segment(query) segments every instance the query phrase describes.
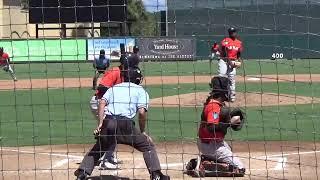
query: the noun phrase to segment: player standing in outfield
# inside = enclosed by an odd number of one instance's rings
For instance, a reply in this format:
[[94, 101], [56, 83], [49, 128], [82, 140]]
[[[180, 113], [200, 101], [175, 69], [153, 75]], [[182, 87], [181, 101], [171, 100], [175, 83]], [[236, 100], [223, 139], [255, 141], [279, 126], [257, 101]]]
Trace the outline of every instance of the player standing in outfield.
[[225, 101], [228, 101], [230, 97], [230, 93], [229, 86], [230, 82], [227, 77], [218, 77], [213, 78], [211, 81], [211, 86], [212, 90], [204, 105], [201, 116], [201, 120], [198, 134], [199, 138], [198, 143], [198, 149], [203, 154], [196, 159], [192, 159], [188, 164], [186, 168], [188, 171], [194, 173], [188, 175], [197, 176], [210, 176], [211, 173], [214, 176], [243, 176], [245, 173], [245, 169], [240, 159], [234, 156], [228, 144], [223, 140], [228, 131], [229, 126], [236, 131], [240, 130], [242, 128], [244, 120], [243, 115], [241, 116], [236, 115], [240, 110], [237, 109], [232, 111], [230, 108], [225, 106]]
[[97, 79], [99, 78], [100, 74], [103, 74], [110, 65], [110, 59], [108, 59], [105, 55], [105, 50], [101, 49], [100, 52], [99, 56], [94, 58], [93, 65], [93, 66], [95, 69], [95, 74], [93, 78], [93, 85], [92, 89], [94, 90], [96, 89]]
[[237, 36], [237, 32], [236, 28], [232, 27], [228, 29], [228, 31], [229, 37], [226, 37], [226, 38], [222, 40], [220, 49], [221, 57], [218, 64], [218, 72], [219, 76], [225, 76], [229, 78], [231, 82], [230, 88], [231, 90], [231, 97], [230, 101], [233, 102], [236, 100], [236, 81], [235, 83], [236, 68], [240, 67], [242, 62], [241, 58], [241, 54], [243, 50], [243, 46], [241, 41], [239, 40]]
[[216, 42], [212, 45], [211, 50], [211, 58], [212, 60], [220, 58], [220, 47], [218, 43]]
[[[96, 129], [94, 131], [95, 134], [99, 134], [97, 142], [90, 151], [85, 156], [79, 168], [74, 172], [77, 177], [77, 180], [83, 180], [92, 173], [95, 164], [101, 156], [101, 152], [113, 152], [115, 148], [116, 144], [123, 144], [131, 146], [143, 153], [144, 159], [152, 180], [169, 180], [170, 177], [162, 174], [159, 160], [152, 139], [146, 134], [145, 129], [147, 118], [147, 114], [149, 103], [149, 96], [142, 86], [138, 85], [142, 82], [142, 75], [139, 69], [129, 69], [123, 73], [124, 82], [116, 85], [108, 89], [107, 91], [103, 96], [99, 104], [99, 122]], [[135, 127], [134, 118], [138, 114], [140, 130]]]
[[[98, 111], [97, 113], [99, 102], [100, 100], [107, 90], [115, 85], [123, 82], [123, 75], [122, 71], [126, 70], [129, 68], [138, 68], [139, 58], [135, 53], [132, 55], [128, 57], [126, 52], [125, 54], [124, 49], [124, 47], [122, 47], [122, 54], [120, 60], [120, 66], [114, 67], [106, 71], [103, 77], [102, 77], [95, 93], [92, 97], [90, 101], [90, 107], [91, 111], [95, 117], [99, 120], [98, 117]], [[118, 168], [117, 164], [121, 162], [120, 161], [114, 157], [114, 152], [107, 152], [109, 153], [104, 153], [104, 154], [100, 161], [99, 166], [101, 170], [108, 169], [116, 169]], [[136, 47], [134, 51], [134, 52], [138, 52], [137, 47]]]
[[10, 65], [10, 59], [8, 54], [4, 52], [4, 51], [3, 47], [0, 47], [0, 67], [5, 71], [10, 73], [10, 75], [14, 81], [17, 81], [17, 79], [13, 70], [11, 66]]

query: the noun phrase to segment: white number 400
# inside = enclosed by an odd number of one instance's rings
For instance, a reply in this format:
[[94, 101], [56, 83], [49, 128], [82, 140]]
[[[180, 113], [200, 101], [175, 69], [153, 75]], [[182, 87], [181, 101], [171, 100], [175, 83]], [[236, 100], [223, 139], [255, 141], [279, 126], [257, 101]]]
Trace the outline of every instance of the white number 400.
[[273, 53], [272, 56], [273, 59], [282, 59], [284, 56], [284, 54], [282, 53]]

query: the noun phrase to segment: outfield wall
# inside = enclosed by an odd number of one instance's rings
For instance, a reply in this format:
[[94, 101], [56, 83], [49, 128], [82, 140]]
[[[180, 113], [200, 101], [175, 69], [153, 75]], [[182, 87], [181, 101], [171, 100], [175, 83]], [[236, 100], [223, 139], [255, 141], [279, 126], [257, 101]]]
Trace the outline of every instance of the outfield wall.
[[[207, 60], [210, 55], [210, 51], [211, 47], [214, 42], [219, 42], [223, 39], [224, 35], [217, 35], [211, 36], [193, 36], [142, 38], [129, 37], [109, 38], [69, 39], [38, 39], [0, 40], [0, 47], [4, 47], [5, 52], [8, 52], [12, 61], [16, 63], [55, 62], [87, 62], [87, 60], [93, 60], [93, 57], [99, 54], [100, 49], [105, 49], [107, 56], [112, 60], [118, 60], [120, 57], [120, 43], [124, 43], [127, 51], [132, 52], [134, 45], [138, 45], [140, 49], [140, 58], [144, 60], [157, 61], [195, 60]], [[248, 59], [271, 59], [275, 54], [280, 55], [284, 59], [301, 59], [316, 58], [320, 59], [318, 44], [320, 44], [320, 36], [311, 37], [307, 34], [297, 35], [293, 36], [289, 34], [267, 34], [253, 35], [241, 35], [241, 39], [244, 43], [244, 49], [243, 58]]]

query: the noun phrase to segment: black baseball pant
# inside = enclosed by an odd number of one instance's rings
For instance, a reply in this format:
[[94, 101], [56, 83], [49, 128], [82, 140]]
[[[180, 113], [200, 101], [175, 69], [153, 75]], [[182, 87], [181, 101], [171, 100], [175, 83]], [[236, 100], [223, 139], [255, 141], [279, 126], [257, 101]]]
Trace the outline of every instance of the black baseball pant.
[[96, 143], [92, 148], [85, 156], [81, 163], [79, 169], [84, 170], [87, 174], [91, 175], [94, 168], [101, 156], [106, 152], [113, 152], [117, 144], [123, 144], [131, 146], [143, 153], [143, 156], [147, 167], [150, 173], [154, 171], [161, 170], [160, 164], [154, 144], [147, 139], [149, 138], [144, 135], [136, 128], [133, 120], [125, 117], [115, 116], [106, 116], [106, 118], [101, 129], [100, 135]]

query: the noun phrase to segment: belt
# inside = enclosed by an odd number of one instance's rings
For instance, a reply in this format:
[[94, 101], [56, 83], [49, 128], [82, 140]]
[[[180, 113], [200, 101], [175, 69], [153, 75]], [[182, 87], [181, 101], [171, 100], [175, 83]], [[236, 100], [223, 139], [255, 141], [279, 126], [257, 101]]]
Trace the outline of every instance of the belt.
[[112, 115], [106, 115], [105, 118], [106, 119], [121, 120], [132, 120], [132, 118], [124, 117], [126, 116]]

